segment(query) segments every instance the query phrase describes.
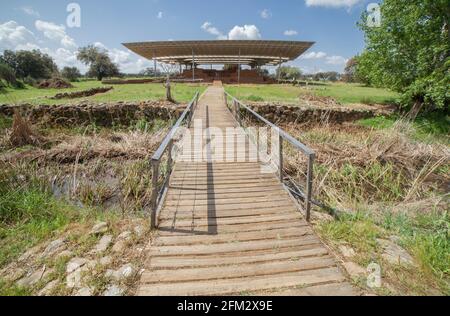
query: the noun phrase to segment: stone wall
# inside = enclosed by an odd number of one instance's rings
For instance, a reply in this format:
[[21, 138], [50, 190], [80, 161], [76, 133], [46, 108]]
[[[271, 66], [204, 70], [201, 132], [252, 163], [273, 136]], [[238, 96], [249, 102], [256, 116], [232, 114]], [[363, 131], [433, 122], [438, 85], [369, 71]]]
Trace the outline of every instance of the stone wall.
[[282, 105], [253, 103], [247, 105], [253, 110], [268, 120], [275, 123], [327, 123], [337, 124], [354, 121], [362, 119], [371, 118], [383, 114], [387, 114], [375, 109], [374, 110], [364, 109], [353, 109], [349, 107], [335, 108], [325, 108], [315, 107]]
[[33, 123], [44, 124], [50, 126], [63, 126], [67, 127], [93, 124], [104, 127], [110, 127], [116, 125], [129, 125], [139, 120], [144, 118], [150, 121], [156, 119], [168, 120], [178, 117], [184, 111], [185, 107], [166, 102], [154, 101], [146, 102], [128, 102], [106, 103], [96, 104], [82, 103], [74, 105], [43, 105], [35, 106], [27, 104], [16, 106], [4, 105], [0, 105], [0, 114], [8, 116], [12, 116], [15, 110], [19, 110], [24, 115]]

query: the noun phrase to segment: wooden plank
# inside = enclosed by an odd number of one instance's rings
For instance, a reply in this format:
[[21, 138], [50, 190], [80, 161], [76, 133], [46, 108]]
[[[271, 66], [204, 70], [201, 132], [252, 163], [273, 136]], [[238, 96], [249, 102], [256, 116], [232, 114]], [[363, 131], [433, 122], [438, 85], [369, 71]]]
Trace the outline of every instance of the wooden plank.
[[261, 296], [296, 296], [294, 297], [303, 296], [336, 296], [340, 297], [349, 296], [359, 296], [362, 294], [356, 288], [347, 282], [341, 282], [337, 283], [333, 283], [317, 285], [309, 287], [303, 288], [293, 288], [282, 290], [277, 291], [261, 292], [252, 293], [252, 295]]
[[233, 234], [225, 234], [201, 236], [169, 236], [163, 237], [161, 236], [157, 238], [152, 246], [163, 246], [182, 245], [205, 244], [210, 244], [223, 243], [233, 241], [252, 241], [256, 240], [279, 239], [287, 237], [299, 237], [312, 234], [313, 232], [311, 228], [307, 227], [301, 228], [287, 228], [269, 231], [262, 233], [261, 231], [232, 233]]
[[184, 209], [180, 207], [179, 211], [175, 210], [165, 210], [159, 217], [161, 221], [169, 220], [173, 221], [192, 220], [200, 221], [200, 220], [228, 218], [247, 217], [267, 215], [277, 215], [290, 214], [292, 213], [292, 209], [284, 207], [278, 207], [276, 208], [245, 209], [233, 210], [208, 210], [182, 211]]
[[[197, 205], [185, 205], [175, 206], [167, 205], [164, 209], [168, 214], [177, 213], [181, 214], [184, 213], [194, 213], [206, 211], [214, 212], [227, 211], [233, 211], [244, 210], [255, 211], [255, 215], [257, 210], [269, 210], [265, 213], [272, 213], [276, 214], [278, 210], [279, 211], [286, 211], [295, 212], [296, 208], [292, 201], [288, 200], [260, 201], [255, 198], [253, 203], [239, 203], [217, 204], [205, 204], [205, 203]], [[164, 214], [165, 212], [161, 213]]]
[[154, 296], [173, 295], [184, 296], [207, 295], [216, 295], [239, 294], [250, 292], [288, 287], [300, 286], [304, 287], [317, 284], [344, 281], [345, 279], [337, 268], [324, 268], [326, 269], [315, 270], [313, 274], [311, 271], [303, 271], [292, 273], [281, 274], [270, 276], [264, 276], [234, 279], [227, 279], [207, 281], [178, 283], [142, 284], [138, 291], [138, 295], [143, 296]]
[[268, 275], [274, 275], [284, 273], [311, 270], [332, 267], [336, 266], [335, 261], [329, 257], [311, 258], [304, 258], [292, 260], [253, 264], [243, 264], [202, 268], [192, 268], [172, 270], [160, 270], [144, 272], [140, 281], [145, 284], [158, 283], [197, 281], [225, 279], [252, 277]]
[[[288, 220], [282, 221], [276, 221], [260, 223], [254, 223], [234, 225], [229, 225], [217, 226], [217, 234], [226, 234], [238, 232], [245, 232], [258, 231], [262, 233], [268, 231], [275, 230], [281, 228], [300, 228], [310, 226], [304, 221], [300, 220], [296, 221]], [[184, 231], [165, 229], [164, 227], [160, 227], [158, 233], [159, 236], [197, 236], [195, 235], [204, 236], [208, 236], [208, 227], [204, 227], [202, 232], [199, 228], [194, 231], [188, 230]]]
[[181, 256], [188, 255], [195, 255], [218, 254], [220, 253], [227, 254], [270, 249], [286, 247], [292, 247], [304, 245], [321, 244], [318, 238], [312, 235], [306, 235], [308, 236], [296, 237], [291, 238], [287, 236], [285, 239], [265, 240], [244, 242], [236, 241], [228, 243], [205, 245], [194, 245], [172, 246], [158, 246], [150, 248], [150, 256], [170, 256], [177, 255]]
[[261, 253], [254, 252], [238, 256], [219, 256], [215, 255], [209, 256], [178, 257], [180, 256], [166, 257], [150, 257], [146, 267], [151, 270], [164, 269], [174, 269], [194, 267], [202, 267], [222, 265], [233, 265], [249, 263], [276, 262], [282, 260], [293, 260], [299, 258], [324, 256], [329, 254], [327, 249], [320, 245], [313, 245], [311, 246], [304, 246], [293, 248], [289, 248], [265, 250]]
[[164, 229], [177, 228], [191, 228], [209, 226], [235, 225], [240, 224], [249, 224], [269, 222], [278, 221], [297, 221], [302, 219], [302, 216], [298, 213], [294, 213], [290, 214], [286, 214], [273, 216], [271, 215], [256, 216], [240, 218], [220, 218], [216, 220], [212, 221], [208, 221], [202, 220], [194, 221], [182, 220], [173, 222], [169, 220], [162, 220], [160, 227]]

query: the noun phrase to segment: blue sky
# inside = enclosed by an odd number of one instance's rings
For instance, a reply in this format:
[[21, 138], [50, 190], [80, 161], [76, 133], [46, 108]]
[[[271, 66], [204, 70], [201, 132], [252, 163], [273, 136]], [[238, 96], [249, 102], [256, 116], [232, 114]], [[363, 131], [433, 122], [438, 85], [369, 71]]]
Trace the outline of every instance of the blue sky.
[[[158, 40], [227, 39], [268, 39], [316, 41], [315, 45], [301, 58], [291, 63], [309, 72], [334, 70], [342, 72], [346, 60], [360, 52], [364, 46], [363, 34], [357, 29], [356, 24], [368, 3], [373, 2], [368, 0], [225, 0], [136, 0], [118, 1], [96, 0], [63, 1], [59, 0], [22, 0], [18, 1], [0, 1], [0, 51], [7, 49], [29, 49], [38, 48], [54, 57], [59, 66], [77, 66], [85, 70], [75, 59], [76, 48], [94, 43], [109, 50], [114, 61], [118, 63], [124, 72], [136, 72], [152, 64], [132, 53], [122, 46], [122, 42]], [[67, 5], [73, 2], [79, 3], [81, 10], [81, 28], [71, 28], [67, 26]]]

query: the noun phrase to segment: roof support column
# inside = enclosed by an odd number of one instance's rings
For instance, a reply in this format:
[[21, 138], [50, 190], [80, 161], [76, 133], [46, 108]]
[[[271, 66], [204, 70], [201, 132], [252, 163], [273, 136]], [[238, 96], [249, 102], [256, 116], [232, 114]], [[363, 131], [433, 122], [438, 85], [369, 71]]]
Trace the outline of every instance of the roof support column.
[[280, 55], [279, 59], [278, 70], [278, 83], [280, 82], [281, 76], [281, 70], [282, 60]]
[[154, 68], [154, 75], [152, 76], [156, 77], [157, 66], [157, 62], [155, 56], [155, 52], [153, 52], [153, 56]]
[[195, 81], [195, 54], [193, 48], [192, 50], [192, 74], [193, 78], [192, 76], [193, 81]]
[[238, 66], [238, 85], [240, 84], [240, 80], [241, 66], [241, 49], [239, 49], [239, 53]]

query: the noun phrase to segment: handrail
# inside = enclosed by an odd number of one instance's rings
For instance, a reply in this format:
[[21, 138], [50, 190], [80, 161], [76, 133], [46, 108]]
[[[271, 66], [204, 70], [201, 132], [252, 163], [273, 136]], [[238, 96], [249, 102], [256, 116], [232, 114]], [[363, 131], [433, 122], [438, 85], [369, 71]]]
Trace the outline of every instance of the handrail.
[[[310, 222], [310, 216], [311, 204], [315, 204], [312, 198], [313, 172], [313, 166], [315, 158], [315, 152], [311, 149], [274, 124], [269, 121], [257, 113], [232, 95], [225, 91], [224, 93], [225, 101], [228, 108], [228, 97], [230, 97], [234, 106], [234, 115], [237, 122], [242, 126], [241, 113], [241, 107], [243, 109], [268, 126], [278, 131], [280, 144], [279, 153], [279, 177], [281, 182], [287, 187], [289, 191], [294, 191], [296, 195], [302, 197], [305, 204], [306, 220]], [[299, 186], [289, 177], [286, 179], [283, 173], [283, 139], [298, 149], [307, 156], [308, 160], [306, 186], [306, 193], [302, 192]]]
[[[152, 176], [152, 186], [151, 209], [151, 225], [152, 229], [157, 227], [157, 213], [160, 206], [164, 201], [164, 200], [173, 166], [173, 160], [171, 154], [174, 143], [174, 138], [179, 129], [186, 120], [188, 127], [191, 123], [198, 103], [199, 95], [197, 91], [192, 100], [164, 139], [159, 147], [152, 157], [151, 161], [153, 173]], [[168, 150], [169, 154], [167, 164], [167, 174], [160, 189], [159, 181], [160, 173], [160, 165], [162, 157]]]

